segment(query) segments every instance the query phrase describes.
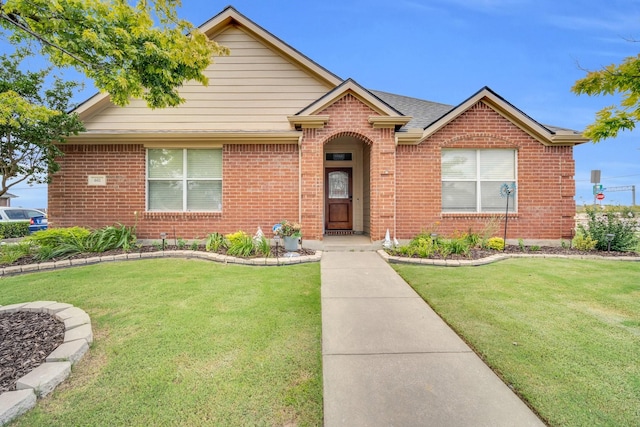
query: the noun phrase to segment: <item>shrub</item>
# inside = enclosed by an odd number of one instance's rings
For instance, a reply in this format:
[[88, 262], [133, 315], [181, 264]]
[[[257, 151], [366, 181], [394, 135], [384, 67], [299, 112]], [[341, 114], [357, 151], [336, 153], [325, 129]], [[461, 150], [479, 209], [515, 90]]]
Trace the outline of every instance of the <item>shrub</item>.
[[71, 227], [69, 228], [54, 228], [35, 232], [26, 238], [25, 240], [31, 242], [40, 247], [48, 247], [52, 248], [73, 238], [85, 239], [90, 235], [90, 231], [88, 229], [80, 227]]
[[63, 240], [59, 240], [57, 245], [53, 246], [51, 251], [45, 250], [39, 251], [37, 255], [39, 259], [63, 258], [72, 256], [76, 254], [89, 252], [94, 253], [99, 253], [115, 249], [122, 249], [126, 251], [130, 250], [136, 242], [136, 237], [133, 233], [134, 228], [119, 224], [116, 226], [109, 226], [93, 231], [88, 235], [81, 231], [77, 230], [66, 235]]
[[396, 252], [409, 257], [418, 256], [424, 258], [432, 256], [436, 251], [437, 239], [433, 239], [430, 234], [426, 232], [422, 232], [411, 239], [411, 240], [407, 245], [401, 246], [395, 249]]
[[246, 233], [242, 231], [238, 231], [238, 232], [231, 234], [225, 236], [229, 243], [228, 246], [227, 253], [232, 256], [236, 256], [247, 257], [253, 254], [254, 248], [253, 238]]
[[466, 235], [466, 241], [467, 241], [470, 248], [475, 248], [480, 246], [482, 241], [482, 236], [478, 233], [474, 233], [470, 230]]
[[592, 236], [587, 236], [580, 232], [573, 238], [573, 246], [577, 249], [581, 251], [590, 251], [594, 250], [598, 242], [590, 237]]
[[226, 246], [225, 238], [222, 234], [215, 232], [217, 233], [212, 233], [207, 236], [205, 240], [205, 249], [208, 251], [217, 252], [221, 248]]
[[439, 246], [440, 253], [444, 256], [442, 253], [442, 249], [446, 247], [450, 254], [465, 255], [465, 256], [469, 254], [471, 248], [467, 234], [466, 236], [461, 237], [442, 242]]
[[16, 261], [23, 257], [31, 254], [32, 246], [27, 242], [18, 242], [20, 243], [8, 244], [0, 246], [0, 264], [11, 264]]
[[[409, 244], [395, 249], [396, 253], [410, 257], [417, 256], [423, 258], [427, 258], [437, 254], [445, 258], [452, 254], [463, 255], [468, 255], [472, 246], [471, 242], [479, 242], [479, 237], [477, 234], [473, 235], [462, 234], [452, 239], [444, 239], [437, 236], [432, 237], [430, 232], [424, 231], [412, 238]], [[475, 236], [471, 238], [468, 236]]]
[[614, 211], [610, 209], [602, 213], [596, 212], [595, 208], [589, 207], [584, 208], [588, 218], [587, 225], [579, 224], [577, 233], [590, 237], [592, 241], [596, 241], [595, 249], [602, 250], [607, 250], [609, 246], [607, 235], [613, 235], [610, 245], [610, 249], [614, 251], [629, 251], [635, 249], [638, 244], [638, 237], [636, 233], [638, 226], [637, 220], [631, 210], [625, 214], [619, 210]]
[[16, 238], [23, 237], [29, 235], [29, 221], [22, 221], [20, 222], [14, 222], [0, 223], [0, 235], [3, 238]]
[[265, 257], [269, 257], [271, 254], [271, 248], [269, 240], [263, 236], [262, 236], [258, 239], [254, 239], [257, 252], [264, 256]]
[[108, 226], [91, 232], [87, 239], [87, 252], [103, 252], [114, 249], [122, 249], [126, 251], [130, 250], [137, 240], [134, 234], [134, 228], [125, 226], [126, 225], [118, 224], [115, 226]]
[[497, 250], [502, 251], [505, 247], [505, 243], [503, 238], [499, 237], [492, 237], [488, 239], [486, 243], [486, 247], [493, 250]]

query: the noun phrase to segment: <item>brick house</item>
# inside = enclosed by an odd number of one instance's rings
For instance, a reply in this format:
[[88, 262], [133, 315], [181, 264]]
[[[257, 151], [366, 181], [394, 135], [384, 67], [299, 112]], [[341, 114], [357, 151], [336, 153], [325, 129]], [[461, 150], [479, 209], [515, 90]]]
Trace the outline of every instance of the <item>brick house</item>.
[[179, 107], [151, 111], [140, 99], [123, 108], [112, 105], [108, 95], [98, 94], [76, 108], [88, 131], [71, 138], [61, 147], [65, 154], [49, 188], [50, 225], [99, 227], [116, 223], [136, 224], [138, 238], [157, 239], [162, 231], [183, 238], [202, 238], [210, 232], [255, 231], [259, 225], [265, 231], [284, 218], [302, 223], [304, 239], [319, 240], [331, 233], [364, 233], [375, 241], [383, 238], [387, 230], [399, 239], [408, 238], [437, 223], [441, 234], [482, 229], [487, 222], [504, 217], [506, 199], [499, 194], [504, 185], [517, 188], [509, 206], [509, 238], [558, 240], [571, 238], [574, 226], [575, 194], [573, 146], [587, 140], [578, 132], [540, 124], [485, 86], [456, 107], [367, 89], [351, 79], [342, 80], [233, 9], [229, 7], [200, 27], [207, 35], [231, 49], [231, 56], [218, 58], [208, 71], [209, 87], [187, 81], [180, 93], [187, 101]]

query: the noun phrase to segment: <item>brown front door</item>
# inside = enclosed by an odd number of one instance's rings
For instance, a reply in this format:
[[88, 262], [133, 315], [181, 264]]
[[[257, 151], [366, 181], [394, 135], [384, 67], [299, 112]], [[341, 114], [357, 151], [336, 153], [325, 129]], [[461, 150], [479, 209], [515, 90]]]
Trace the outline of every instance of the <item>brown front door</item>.
[[325, 230], [352, 230], [353, 222], [352, 195], [352, 168], [326, 168], [325, 174]]

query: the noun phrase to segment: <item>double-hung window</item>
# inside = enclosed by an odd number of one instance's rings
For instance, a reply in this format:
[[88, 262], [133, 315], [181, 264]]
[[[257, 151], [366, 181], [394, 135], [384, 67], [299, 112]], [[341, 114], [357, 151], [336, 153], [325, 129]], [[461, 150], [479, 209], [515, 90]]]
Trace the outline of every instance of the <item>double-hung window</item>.
[[[511, 189], [517, 183], [516, 170], [516, 150], [510, 149], [483, 149], [479, 150], [459, 149], [443, 149], [441, 158], [442, 174], [442, 212], [465, 213], [472, 212], [483, 213], [504, 212], [506, 208], [506, 197], [505, 192], [501, 190], [506, 183]], [[509, 212], [515, 212], [517, 208], [513, 193], [509, 202]]]
[[222, 210], [222, 149], [147, 149], [147, 211], [198, 212], [213, 212]]

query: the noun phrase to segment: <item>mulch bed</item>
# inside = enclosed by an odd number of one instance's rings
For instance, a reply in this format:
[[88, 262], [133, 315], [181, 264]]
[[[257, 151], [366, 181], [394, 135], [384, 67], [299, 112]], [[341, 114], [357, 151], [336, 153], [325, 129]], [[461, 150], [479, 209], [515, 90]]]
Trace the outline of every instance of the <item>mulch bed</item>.
[[[567, 255], [588, 255], [608, 257], [634, 257], [639, 255], [635, 252], [599, 251], [581, 251], [574, 248], [553, 247], [545, 246], [533, 249], [529, 247], [520, 248], [519, 246], [511, 245], [507, 245], [504, 251], [480, 249], [472, 249], [467, 255], [451, 254], [444, 259], [440, 254], [436, 253], [426, 259], [470, 260], [476, 260], [503, 253], [510, 254]], [[387, 252], [391, 255], [402, 257], [406, 255], [394, 253], [392, 250]], [[420, 258], [417, 255], [410, 258]]]
[[[49, 262], [61, 261], [67, 259], [77, 259], [117, 255], [125, 253], [125, 251], [118, 249], [97, 253], [84, 253], [62, 258], [54, 258], [44, 261]], [[0, 267], [4, 267], [34, 264], [42, 262], [31, 256], [25, 256], [10, 264], [0, 265]], [[165, 251], [180, 250], [195, 251], [206, 252], [205, 246], [199, 245], [195, 250], [189, 245], [182, 247], [174, 245], [165, 245]], [[138, 253], [159, 252], [163, 249], [156, 246], [141, 246], [141, 247], [128, 251], [128, 253]], [[271, 246], [271, 258], [275, 258], [277, 252], [278, 257], [283, 258], [288, 251], [285, 251], [283, 246], [279, 245], [276, 252], [275, 246]], [[314, 255], [315, 251], [303, 248], [295, 252], [301, 255]], [[227, 254], [226, 248], [222, 248], [216, 253], [224, 255]], [[257, 255], [247, 258], [257, 258], [262, 257], [261, 255]]]
[[21, 312], [0, 314], [0, 393], [7, 391], [15, 390], [16, 381], [46, 361], [46, 357], [50, 354], [63, 342], [65, 331], [64, 323], [59, 321], [50, 314], [38, 312]]

